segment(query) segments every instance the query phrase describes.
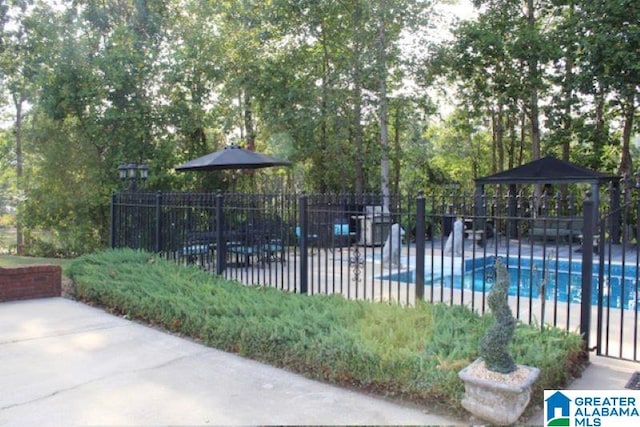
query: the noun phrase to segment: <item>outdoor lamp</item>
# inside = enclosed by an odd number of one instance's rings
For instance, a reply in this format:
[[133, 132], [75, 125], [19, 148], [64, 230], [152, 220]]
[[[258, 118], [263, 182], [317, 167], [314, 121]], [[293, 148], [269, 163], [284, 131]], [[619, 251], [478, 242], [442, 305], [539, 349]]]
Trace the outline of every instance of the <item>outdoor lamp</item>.
[[128, 191], [137, 191], [137, 180], [139, 179], [143, 182], [147, 181], [148, 175], [148, 164], [137, 164], [133, 162], [129, 163], [124, 162], [119, 165], [118, 169], [118, 173], [120, 180], [124, 183], [128, 180]]
[[127, 166], [125, 163], [121, 163], [118, 168], [119, 177], [121, 181], [124, 181], [127, 177]]
[[129, 163], [127, 167], [128, 171], [128, 175], [129, 179], [133, 180], [136, 178], [137, 166], [135, 163]]
[[140, 164], [138, 167], [140, 173], [140, 177], [142, 181], [146, 181], [146, 180], [148, 177], [148, 165], [146, 164]]

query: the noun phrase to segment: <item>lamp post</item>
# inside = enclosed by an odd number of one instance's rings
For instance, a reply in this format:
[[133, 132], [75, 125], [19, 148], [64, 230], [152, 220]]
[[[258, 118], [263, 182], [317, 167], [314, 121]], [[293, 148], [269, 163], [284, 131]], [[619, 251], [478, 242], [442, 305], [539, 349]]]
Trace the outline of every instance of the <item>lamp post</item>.
[[139, 178], [143, 182], [147, 181], [148, 175], [148, 166], [145, 164], [127, 163], [122, 162], [118, 168], [119, 177], [124, 186], [125, 181], [129, 180], [128, 189], [133, 192], [137, 190], [137, 182]]
[[[143, 195], [133, 194], [137, 191], [138, 180], [145, 182], [148, 177], [148, 166], [145, 164], [127, 163], [123, 162], [118, 166], [118, 174], [123, 186], [124, 191], [128, 191], [128, 194], [121, 194], [119, 199], [123, 198], [127, 205], [118, 217], [118, 221], [113, 225], [120, 228], [123, 232], [123, 241], [128, 242], [128, 246], [134, 249], [138, 249], [142, 240], [145, 228], [143, 223], [144, 217], [139, 211]], [[115, 206], [111, 209], [116, 209]]]

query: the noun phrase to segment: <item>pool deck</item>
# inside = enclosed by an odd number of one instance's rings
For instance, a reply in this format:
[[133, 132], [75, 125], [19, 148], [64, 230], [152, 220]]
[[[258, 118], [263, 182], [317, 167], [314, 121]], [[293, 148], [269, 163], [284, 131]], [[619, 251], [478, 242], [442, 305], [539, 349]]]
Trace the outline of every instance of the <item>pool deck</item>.
[[[640, 364], [633, 362], [617, 360], [605, 357], [591, 356], [589, 365], [579, 378], [576, 379], [566, 386], [565, 390], [625, 390], [625, 386], [630, 379], [633, 373], [640, 370]], [[523, 424], [539, 426], [545, 425], [543, 408], [537, 408], [536, 412]]]
[[[332, 249], [311, 248], [308, 263], [309, 270], [308, 279], [309, 293], [337, 293], [349, 298], [377, 300], [389, 300], [411, 304], [415, 303], [415, 285], [393, 278], [403, 274], [408, 275], [415, 271], [416, 243], [409, 243], [401, 246], [401, 266], [390, 266], [380, 262], [383, 248], [379, 246], [354, 246]], [[438, 237], [425, 242], [426, 281], [436, 281], [441, 276], [450, 276], [460, 269], [459, 264], [474, 259], [482, 262], [485, 258], [497, 256], [527, 260], [538, 259], [565, 261], [581, 263], [583, 259], [580, 244], [550, 244], [532, 243], [527, 239], [520, 241], [499, 236], [488, 240], [481, 246], [465, 239], [462, 256], [443, 256], [442, 251], [445, 239]], [[249, 266], [228, 265], [225, 276], [249, 284], [270, 284], [281, 289], [298, 292], [300, 286], [299, 271], [301, 260], [299, 251], [293, 247], [286, 251], [284, 262], [254, 263]], [[639, 265], [640, 259], [635, 245], [606, 245], [604, 252], [604, 264], [624, 264], [631, 267]], [[592, 263], [598, 265], [600, 258], [595, 254]], [[574, 271], [578, 276], [582, 271]]]
[[[580, 243], [574, 243], [568, 244], [564, 242], [559, 243], [548, 241], [544, 244], [539, 240], [532, 242], [527, 238], [521, 239], [508, 239], [504, 236], [497, 236], [486, 240], [482, 246], [473, 244], [469, 239], [464, 239], [464, 249], [465, 257], [476, 256], [482, 256], [485, 252], [488, 256], [497, 254], [503, 256], [507, 254], [514, 256], [518, 254], [524, 256], [544, 257], [550, 254], [557, 254], [558, 258], [576, 260], [582, 260], [582, 248]], [[634, 264], [640, 261], [636, 244], [611, 244], [605, 243], [604, 248], [605, 259], [614, 262], [622, 262], [624, 254], [625, 262]], [[431, 240], [426, 240], [425, 248], [441, 251], [446, 241], [441, 237], [436, 236]], [[598, 254], [594, 254], [594, 263], [598, 258]]]
[[[374, 301], [387, 301], [410, 305], [416, 303], [416, 285], [398, 279], [398, 275], [414, 275], [416, 250], [414, 242], [402, 245], [400, 266], [389, 267], [381, 262], [382, 247], [353, 246], [337, 249], [311, 249], [309, 258], [308, 294], [338, 294], [350, 299], [362, 299]], [[483, 291], [473, 287], [470, 279], [461, 289], [449, 277], [457, 268], [458, 261], [496, 256], [565, 261], [582, 263], [581, 245], [577, 244], [561, 244], [511, 240], [500, 236], [487, 240], [482, 247], [464, 239], [464, 257], [443, 257], [442, 248], [446, 240], [437, 237], [425, 243], [427, 271], [424, 299], [432, 302], [467, 306], [480, 314], [488, 310], [486, 302], [489, 286]], [[640, 353], [640, 326], [635, 309], [619, 309], [613, 299], [610, 307], [606, 307], [599, 313], [596, 305], [591, 306], [589, 347], [600, 346], [600, 354], [637, 361]], [[510, 296], [510, 304], [515, 317], [523, 322], [542, 326], [551, 325], [578, 333], [581, 320], [581, 305], [578, 299], [568, 299], [550, 286], [546, 291], [547, 299], [536, 298], [525, 286], [519, 296]], [[286, 254], [285, 264], [274, 262], [227, 268], [224, 276], [249, 284], [265, 284], [292, 292], [299, 292], [300, 253], [292, 247]], [[638, 254], [635, 245], [606, 245], [604, 263], [621, 263], [624, 253], [626, 266], [636, 266]], [[571, 290], [579, 289], [581, 271], [571, 272]], [[484, 273], [478, 268], [476, 279], [482, 282]], [[598, 342], [597, 328], [600, 327], [602, 340]], [[598, 265], [599, 259], [596, 254], [593, 260], [594, 265]], [[445, 280], [440, 283], [439, 276], [445, 276]], [[560, 292], [567, 292], [563, 285]]]

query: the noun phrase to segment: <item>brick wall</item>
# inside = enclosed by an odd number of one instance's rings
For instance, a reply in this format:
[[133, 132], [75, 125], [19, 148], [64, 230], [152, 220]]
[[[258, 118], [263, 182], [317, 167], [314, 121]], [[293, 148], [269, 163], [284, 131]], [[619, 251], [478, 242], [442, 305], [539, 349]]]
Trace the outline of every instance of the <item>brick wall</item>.
[[8, 268], [0, 268], [0, 302], [14, 300], [61, 296], [61, 267], [52, 265], [41, 265], [39, 266], [31, 266]]

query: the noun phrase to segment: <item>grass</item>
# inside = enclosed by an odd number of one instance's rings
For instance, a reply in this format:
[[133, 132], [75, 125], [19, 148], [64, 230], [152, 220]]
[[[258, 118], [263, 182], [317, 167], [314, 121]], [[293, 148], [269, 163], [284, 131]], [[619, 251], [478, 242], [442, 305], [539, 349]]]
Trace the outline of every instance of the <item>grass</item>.
[[63, 270], [72, 260], [57, 258], [31, 257], [24, 256], [10, 255], [0, 255], [0, 267], [16, 267], [34, 265], [51, 264], [55, 265], [59, 265], [63, 267]]
[[3, 226], [8, 215], [0, 215], [0, 267], [15, 267], [46, 264], [59, 265], [63, 268], [63, 272], [71, 261], [70, 259], [47, 257], [19, 256], [15, 255], [16, 243], [16, 231], [14, 226]]
[[16, 233], [15, 228], [11, 227], [6, 227], [1, 225], [3, 216], [0, 214], [0, 249], [4, 252], [8, 252], [12, 246], [15, 250], [16, 242]]
[[[304, 374], [310, 377], [415, 402], [454, 416], [465, 414], [460, 404], [465, 387], [456, 373], [478, 357], [477, 342], [493, 322], [491, 316], [479, 316], [466, 308], [421, 303], [414, 307], [346, 300], [338, 296], [304, 296], [266, 288], [246, 286], [217, 277], [196, 268], [179, 266], [150, 254], [126, 250], [117, 250], [84, 256], [69, 264], [67, 271], [74, 283], [74, 291], [77, 298], [132, 318], [151, 323], [200, 340], [205, 344]], [[578, 335], [555, 329], [539, 330], [532, 326], [518, 325], [512, 347], [512, 354], [518, 363], [540, 367], [542, 373], [535, 385], [531, 406], [542, 406], [543, 390], [560, 388], [581, 370], [583, 358], [581, 340]]]

